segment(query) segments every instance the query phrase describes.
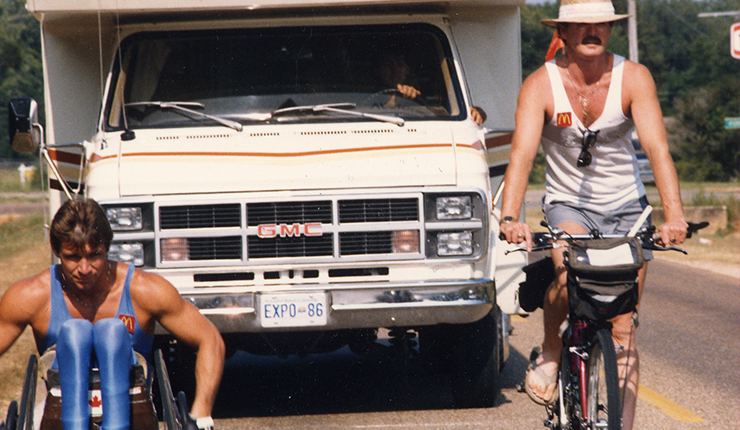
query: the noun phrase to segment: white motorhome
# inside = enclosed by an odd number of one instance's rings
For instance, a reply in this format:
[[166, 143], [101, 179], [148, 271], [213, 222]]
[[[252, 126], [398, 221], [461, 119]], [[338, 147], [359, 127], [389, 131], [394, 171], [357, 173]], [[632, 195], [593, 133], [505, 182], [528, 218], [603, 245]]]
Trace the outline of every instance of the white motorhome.
[[[394, 343], [405, 342], [423, 359], [451, 370], [459, 405], [491, 405], [495, 398], [497, 376], [508, 353], [506, 314], [519, 312], [515, 294], [526, 258], [520, 252], [503, 256], [505, 245], [498, 241], [496, 194], [507, 163], [517, 94], [521, 82], [519, 0], [254, 0], [247, 3], [230, 0], [28, 0], [27, 8], [41, 23], [45, 85], [45, 130], [34, 121], [35, 102], [29, 99], [13, 100], [16, 151], [39, 151], [48, 164], [50, 214], [67, 198], [94, 197], [105, 209], [115, 232], [110, 257], [162, 275], [219, 328], [230, 350], [283, 356], [335, 350], [348, 345], [359, 354], [377, 350], [379, 329], [386, 328]], [[187, 363], [186, 353], [159, 333], [174, 365]], [[470, 118], [473, 105], [487, 115], [482, 127]], [[417, 92], [411, 96], [400, 89], [412, 87]]]

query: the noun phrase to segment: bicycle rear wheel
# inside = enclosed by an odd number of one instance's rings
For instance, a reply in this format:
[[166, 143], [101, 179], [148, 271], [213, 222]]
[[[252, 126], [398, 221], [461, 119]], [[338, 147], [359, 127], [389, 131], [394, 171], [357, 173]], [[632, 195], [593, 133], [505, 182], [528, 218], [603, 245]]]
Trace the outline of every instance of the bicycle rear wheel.
[[587, 376], [588, 380], [587, 391], [587, 421], [589, 430], [604, 429], [617, 430], [621, 429], [621, 408], [619, 394], [619, 383], [615, 349], [610, 331], [603, 329], [599, 329], [594, 336], [587, 364]]

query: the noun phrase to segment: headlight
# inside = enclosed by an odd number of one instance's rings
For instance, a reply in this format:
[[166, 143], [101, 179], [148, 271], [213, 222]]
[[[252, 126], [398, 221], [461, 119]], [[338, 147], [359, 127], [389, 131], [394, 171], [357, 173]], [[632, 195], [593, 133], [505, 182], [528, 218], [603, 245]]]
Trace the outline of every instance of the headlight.
[[437, 254], [440, 256], [467, 256], [473, 254], [473, 237], [471, 232], [457, 232], [455, 233], [441, 233], [437, 235]]
[[110, 207], [106, 209], [106, 214], [113, 231], [130, 231], [141, 230], [143, 227], [143, 222], [142, 209], [139, 207]]
[[436, 216], [438, 220], [449, 220], [470, 219], [472, 216], [472, 204], [470, 196], [446, 196], [436, 198]]
[[185, 238], [168, 238], [166, 239], [162, 239], [160, 243], [161, 247], [161, 261], [165, 262], [182, 261], [189, 261], [189, 251], [188, 240]]
[[144, 245], [141, 243], [112, 243], [108, 255], [110, 259], [121, 262], [134, 264], [136, 266], [144, 266]]
[[393, 232], [393, 253], [420, 253], [419, 236], [419, 230], [401, 230]]

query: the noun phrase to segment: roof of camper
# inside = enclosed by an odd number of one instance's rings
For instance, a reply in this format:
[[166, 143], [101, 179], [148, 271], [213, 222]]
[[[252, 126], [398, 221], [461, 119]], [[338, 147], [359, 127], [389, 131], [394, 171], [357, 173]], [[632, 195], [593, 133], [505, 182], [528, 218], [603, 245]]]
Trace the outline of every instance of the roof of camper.
[[27, 9], [38, 17], [48, 14], [93, 13], [118, 13], [122, 14], [192, 12], [199, 12], [219, 10], [248, 11], [286, 9], [299, 9], [333, 7], [401, 7], [408, 9], [427, 6], [458, 7], [491, 7], [507, 5], [521, 5], [525, 0], [446, 0], [442, 1], [428, 0], [249, 0], [165, 0], [159, 1], [141, 0], [27, 0]]

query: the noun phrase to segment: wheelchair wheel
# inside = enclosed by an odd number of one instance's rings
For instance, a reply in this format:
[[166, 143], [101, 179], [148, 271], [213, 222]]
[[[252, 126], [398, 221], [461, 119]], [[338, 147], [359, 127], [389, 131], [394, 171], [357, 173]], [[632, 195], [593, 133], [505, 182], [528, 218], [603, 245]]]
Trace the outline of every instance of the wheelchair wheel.
[[155, 353], [155, 368], [161, 400], [162, 408], [162, 414], [166, 430], [182, 430], [182, 422], [180, 419], [180, 413], [177, 407], [177, 404], [172, 392], [170, 380], [162, 352], [159, 348]]
[[7, 427], [11, 430], [34, 430], [34, 411], [36, 395], [36, 388], [38, 372], [38, 359], [36, 355], [31, 355], [28, 361], [22, 393], [18, 409], [17, 420], [16, 427]]
[[186, 395], [183, 391], [179, 391], [177, 396], [178, 418], [181, 423], [185, 423], [188, 416], [188, 404]]
[[18, 410], [18, 405], [17, 401], [13, 400], [9, 405], [7, 414], [5, 422], [0, 423], [0, 430], [17, 430]]

